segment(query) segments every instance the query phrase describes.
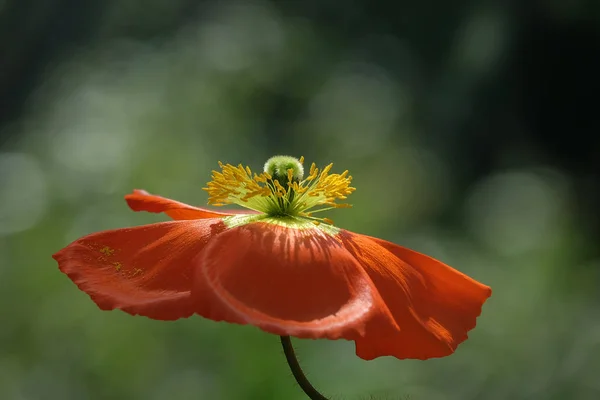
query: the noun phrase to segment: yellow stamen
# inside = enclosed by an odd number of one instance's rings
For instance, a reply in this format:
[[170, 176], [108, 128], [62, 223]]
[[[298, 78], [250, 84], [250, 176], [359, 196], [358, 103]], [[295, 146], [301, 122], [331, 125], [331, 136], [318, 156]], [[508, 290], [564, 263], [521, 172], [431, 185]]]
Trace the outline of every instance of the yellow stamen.
[[[356, 188], [350, 186], [352, 179], [347, 170], [340, 174], [330, 174], [333, 164], [329, 164], [321, 170], [312, 163], [307, 177], [303, 179], [301, 171], [297, 176], [297, 169], [280, 170], [273, 176], [267, 172], [253, 174], [249, 167], [245, 167], [241, 165], [235, 166], [218, 162], [222, 172], [213, 171], [211, 180], [204, 189], [209, 193], [209, 204], [217, 206], [228, 204], [235, 204], [274, 216], [281, 215], [299, 216], [313, 220], [317, 224], [321, 222], [330, 224], [334, 222], [326, 218], [315, 218], [307, 211], [321, 205], [328, 206], [312, 212], [318, 212], [334, 208], [346, 208], [351, 206], [346, 203], [338, 203], [337, 201], [346, 199]], [[297, 162], [302, 165], [305, 158], [301, 157]], [[285, 157], [287, 162], [292, 157]]]

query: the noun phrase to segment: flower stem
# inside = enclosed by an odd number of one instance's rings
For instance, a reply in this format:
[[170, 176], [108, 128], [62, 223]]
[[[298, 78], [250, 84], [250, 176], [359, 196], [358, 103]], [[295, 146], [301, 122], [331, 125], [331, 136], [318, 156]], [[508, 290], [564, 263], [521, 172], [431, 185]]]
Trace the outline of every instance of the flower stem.
[[298, 362], [289, 336], [281, 336], [281, 341], [287, 362], [298, 384], [308, 397], [312, 400], [329, 400], [313, 387], [303, 372]]

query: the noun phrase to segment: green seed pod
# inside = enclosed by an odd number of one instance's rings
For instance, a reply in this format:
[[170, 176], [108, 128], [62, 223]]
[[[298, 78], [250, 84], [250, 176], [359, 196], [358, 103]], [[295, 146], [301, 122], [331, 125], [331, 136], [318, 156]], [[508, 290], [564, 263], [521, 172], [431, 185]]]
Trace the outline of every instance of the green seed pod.
[[291, 182], [298, 182], [302, 180], [304, 175], [304, 169], [301, 162], [297, 158], [289, 156], [274, 156], [267, 160], [264, 166], [264, 172], [270, 174], [273, 179], [278, 181], [285, 189], [289, 181], [290, 173], [287, 171], [291, 170]]

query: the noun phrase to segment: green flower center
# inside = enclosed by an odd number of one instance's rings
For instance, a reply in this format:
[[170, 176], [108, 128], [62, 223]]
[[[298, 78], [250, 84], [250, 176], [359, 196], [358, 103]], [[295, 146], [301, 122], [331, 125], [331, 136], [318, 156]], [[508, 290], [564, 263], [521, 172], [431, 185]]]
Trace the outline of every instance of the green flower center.
[[351, 207], [346, 203], [338, 203], [337, 200], [344, 200], [356, 189], [350, 186], [352, 178], [346, 170], [341, 174], [333, 174], [329, 172], [334, 164], [330, 164], [321, 170], [313, 163], [306, 178], [304, 178], [303, 157], [299, 159], [288, 156], [276, 156], [271, 158], [265, 163], [264, 170], [261, 174], [253, 174], [249, 167], [245, 167], [241, 165], [235, 166], [218, 162], [222, 172], [213, 171], [212, 178], [205, 189], [209, 194], [209, 204], [219, 206], [230, 204], [234, 204], [263, 213], [272, 218], [291, 217], [299, 217], [312, 220], [316, 224], [321, 222], [332, 223], [330, 219], [313, 217], [314, 213], [321, 212], [329, 209]]

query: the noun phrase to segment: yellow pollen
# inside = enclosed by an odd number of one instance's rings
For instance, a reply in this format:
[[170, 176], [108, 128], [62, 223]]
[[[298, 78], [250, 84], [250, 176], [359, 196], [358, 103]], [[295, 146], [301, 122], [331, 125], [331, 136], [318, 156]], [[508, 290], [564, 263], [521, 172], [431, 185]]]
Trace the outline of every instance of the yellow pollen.
[[111, 256], [114, 252], [115, 250], [107, 246], [104, 246], [101, 250], [100, 248], [100, 253], [101, 253], [107, 256]]
[[[329, 164], [321, 170], [312, 162], [308, 176], [302, 179], [302, 175], [294, 177], [294, 171], [290, 168], [283, 172], [274, 179], [268, 172], [252, 173], [251, 168], [240, 165], [223, 164], [219, 161], [220, 171], [212, 171], [212, 179], [203, 190], [207, 191], [209, 195], [208, 203], [217, 206], [229, 204], [237, 204], [244, 207], [273, 216], [282, 215], [298, 216], [311, 219], [316, 223], [324, 222], [330, 224], [334, 223], [328, 218], [316, 218], [311, 214], [335, 208], [348, 208], [352, 205], [338, 201], [346, 199], [356, 189], [350, 186], [352, 178], [347, 170], [340, 174], [330, 173], [334, 164]], [[303, 156], [297, 161], [301, 164], [305, 161]], [[315, 210], [319, 206], [324, 206]]]

